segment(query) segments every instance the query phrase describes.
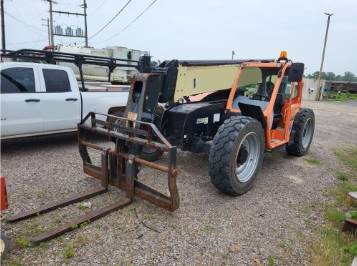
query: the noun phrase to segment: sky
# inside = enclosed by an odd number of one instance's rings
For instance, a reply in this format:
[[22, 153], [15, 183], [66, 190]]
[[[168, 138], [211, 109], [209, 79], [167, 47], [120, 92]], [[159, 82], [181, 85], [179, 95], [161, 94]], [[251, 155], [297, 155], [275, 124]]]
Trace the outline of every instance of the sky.
[[[132, 0], [120, 15], [104, 30], [92, 38], [94, 34], [122, 8], [128, 0], [87, 0], [89, 46], [97, 48], [112, 46], [122, 46], [130, 48], [149, 51], [154, 60], [183, 59], [230, 59], [232, 50], [235, 50], [235, 59], [260, 58], [277, 58], [281, 50], [287, 50], [289, 59], [305, 63], [306, 68], [305, 73], [310, 73], [319, 70], [327, 19], [323, 12], [334, 13], [331, 20], [327, 46], [324, 70], [342, 74], [346, 71], [350, 71], [357, 75], [357, 0], [309, 0], [291, 1], [273, 0], [269, 1], [259, 0], [242, 1], [236, 0], [158, 0], [137, 21], [125, 27], [154, 0]], [[47, 30], [42, 19], [48, 19], [48, 2], [41, 0], [5, 0], [5, 17], [7, 49], [33, 48], [41, 49], [48, 43]], [[80, 13], [82, 0], [58, 0], [53, 9]], [[54, 15], [55, 25], [83, 27], [83, 17]], [[84, 40], [75, 38], [56, 38], [55, 43], [73, 44], [82, 45]]]

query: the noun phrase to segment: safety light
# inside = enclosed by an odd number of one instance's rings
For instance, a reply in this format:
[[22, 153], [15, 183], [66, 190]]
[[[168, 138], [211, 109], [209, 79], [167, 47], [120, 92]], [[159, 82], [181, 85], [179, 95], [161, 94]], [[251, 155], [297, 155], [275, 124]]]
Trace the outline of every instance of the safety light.
[[282, 51], [281, 50], [279, 59], [287, 59], [287, 51]]

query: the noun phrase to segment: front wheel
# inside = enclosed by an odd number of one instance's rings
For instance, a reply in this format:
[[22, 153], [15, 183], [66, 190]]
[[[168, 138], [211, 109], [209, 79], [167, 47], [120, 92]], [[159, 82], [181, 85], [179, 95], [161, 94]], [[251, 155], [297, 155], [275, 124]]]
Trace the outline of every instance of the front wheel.
[[264, 150], [265, 150], [265, 138], [264, 131], [261, 125], [257, 120], [250, 117], [242, 116], [228, 118], [220, 127], [214, 138], [209, 155], [209, 172], [213, 185], [219, 190], [224, 193], [235, 196], [246, 193], [251, 188], [258, 173], [262, 166]]
[[315, 126], [315, 118], [313, 110], [305, 108], [302, 108], [296, 115], [294, 120], [292, 129], [293, 133], [293, 139], [289, 141], [289, 143], [286, 147], [287, 153], [297, 156], [302, 156], [308, 153], [311, 143], [313, 138]]

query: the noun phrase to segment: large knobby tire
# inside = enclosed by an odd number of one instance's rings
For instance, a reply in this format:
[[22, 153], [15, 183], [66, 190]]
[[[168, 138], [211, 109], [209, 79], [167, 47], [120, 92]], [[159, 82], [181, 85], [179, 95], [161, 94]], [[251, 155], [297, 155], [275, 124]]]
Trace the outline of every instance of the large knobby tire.
[[262, 166], [263, 158], [265, 147], [265, 136], [264, 131], [260, 122], [253, 118], [244, 116], [237, 116], [225, 120], [218, 130], [215, 136], [210, 150], [209, 159], [209, 173], [211, 181], [216, 188], [222, 192], [230, 195], [237, 196], [245, 193], [250, 190], [258, 173]]
[[[110, 111], [109, 114], [114, 116], [123, 117], [125, 111], [125, 107], [120, 107], [116, 108]], [[108, 122], [114, 123], [118, 120], [116, 118], [112, 117], [108, 117]]]
[[154, 148], [143, 147], [143, 148], [139, 156], [143, 159], [149, 161], [153, 162], [159, 160], [162, 156], [164, 152], [164, 151]]
[[304, 108], [302, 108], [296, 115], [294, 120], [292, 129], [293, 133], [293, 138], [291, 142], [286, 146], [286, 151], [290, 154], [296, 156], [302, 156], [308, 153], [311, 143], [313, 138], [315, 126], [315, 118], [313, 110]]

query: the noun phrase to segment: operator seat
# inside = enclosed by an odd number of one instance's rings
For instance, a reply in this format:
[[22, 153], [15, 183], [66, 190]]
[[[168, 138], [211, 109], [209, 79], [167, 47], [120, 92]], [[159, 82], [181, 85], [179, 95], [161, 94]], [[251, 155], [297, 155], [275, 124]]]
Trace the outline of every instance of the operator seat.
[[254, 99], [252, 100], [269, 101], [269, 97], [266, 86], [266, 83], [262, 83], [260, 84], [259, 85], [256, 93], [252, 98]]
[[283, 81], [280, 85], [276, 98], [275, 103], [273, 109], [274, 114], [273, 119], [273, 128], [278, 123], [281, 118], [282, 120], [282, 109], [284, 105], [284, 97], [285, 99], [283, 92], [285, 91], [287, 84], [287, 83]]

